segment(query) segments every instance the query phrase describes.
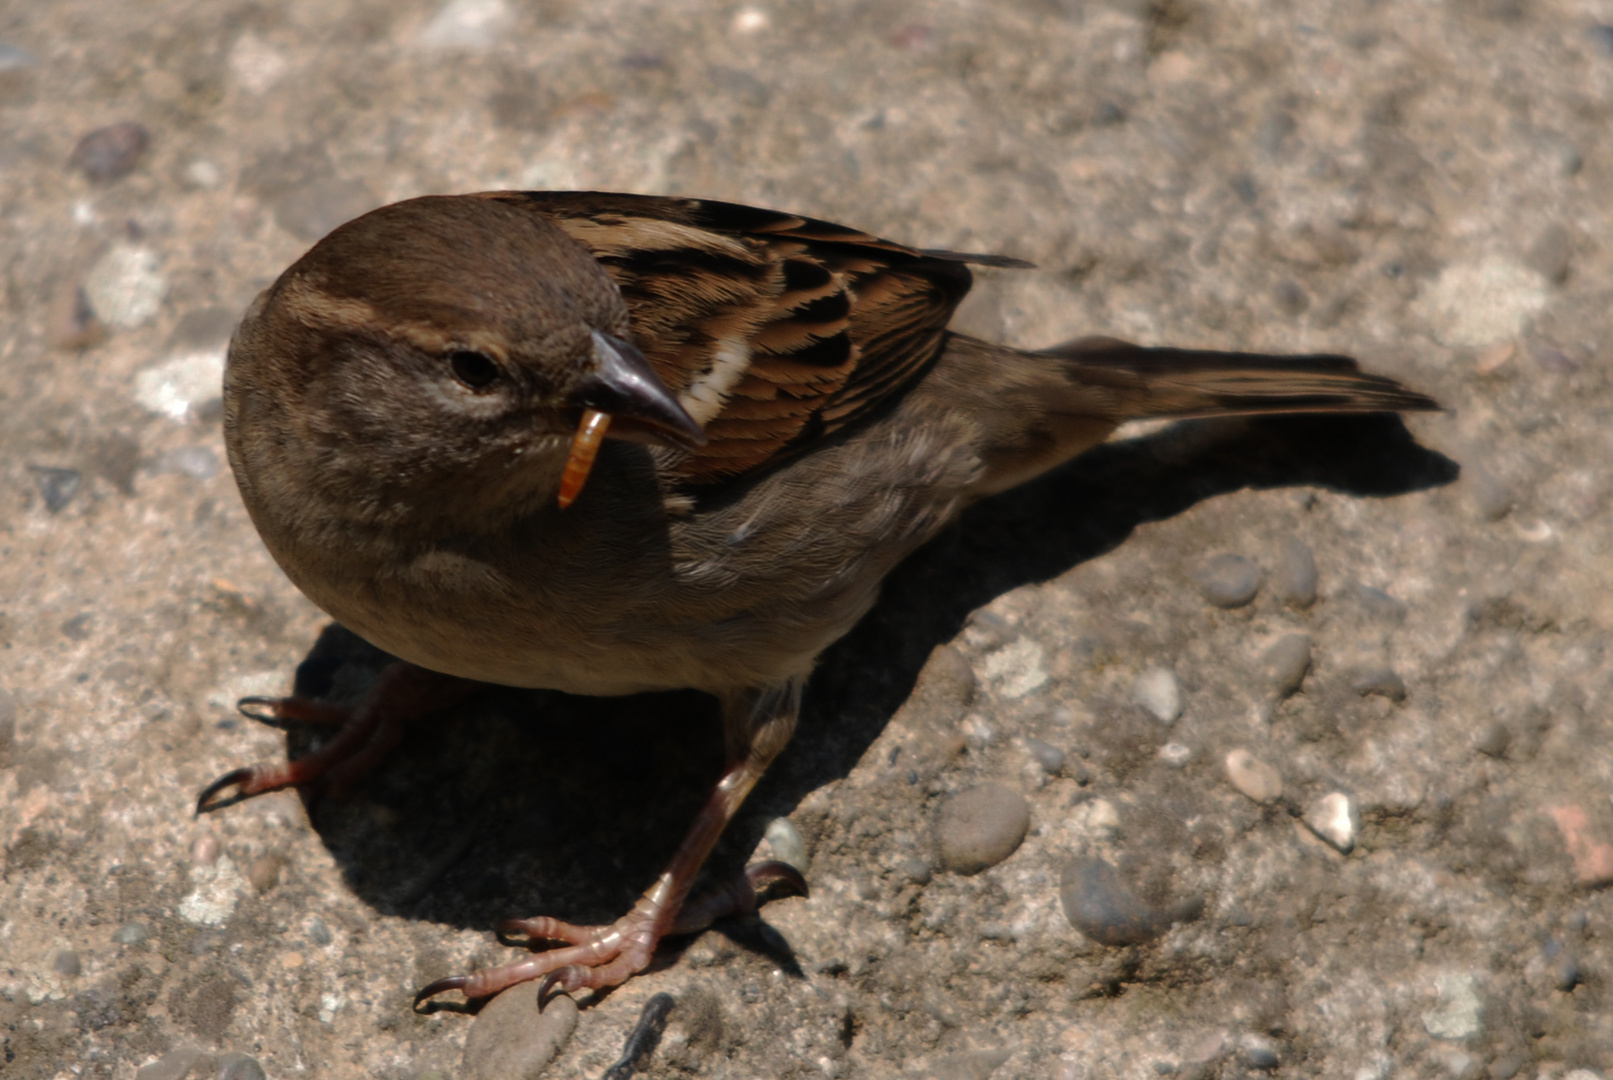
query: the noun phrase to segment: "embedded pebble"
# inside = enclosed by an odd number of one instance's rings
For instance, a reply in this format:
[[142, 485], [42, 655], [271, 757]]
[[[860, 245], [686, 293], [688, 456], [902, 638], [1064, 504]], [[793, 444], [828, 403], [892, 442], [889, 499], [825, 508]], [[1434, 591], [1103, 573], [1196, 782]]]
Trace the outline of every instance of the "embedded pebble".
[[140, 922], [129, 922], [119, 927], [114, 933], [112, 939], [115, 943], [123, 945], [136, 945], [141, 944], [148, 940], [151, 936], [149, 928]]
[[308, 937], [316, 945], [322, 947], [329, 946], [333, 940], [333, 936], [327, 924], [316, 915], [308, 924]]
[[1311, 663], [1312, 649], [1311, 638], [1306, 634], [1293, 633], [1282, 637], [1267, 650], [1262, 662], [1262, 672], [1266, 680], [1278, 697], [1286, 697], [1298, 690]]
[[1475, 976], [1465, 973], [1443, 973], [1435, 977], [1439, 1002], [1436, 1007], [1424, 1012], [1422, 1018], [1424, 1026], [1429, 1034], [1442, 1040], [1457, 1041], [1473, 1037], [1482, 1030], [1481, 1020], [1483, 1004], [1477, 993]]
[[217, 1059], [215, 1069], [211, 1080], [266, 1080], [266, 1073], [262, 1066], [254, 1057], [238, 1052], [231, 1052], [220, 1055]]
[[203, 834], [194, 841], [191, 850], [191, 859], [193, 863], [204, 866], [211, 865], [218, 859], [220, 852], [220, 842], [215, 834], [209, 832]]
[[1494, 721], [1484, 731], [1474, 745], [1479, 752], [1493, 758], [1503, 758], [1511, 745], [1512, 735], [1510, 728], [1503, 721]]
[[146, 247], [128, 243], [118, 243], [99, 259], [86, 276], [83, 288], [87, 299], [97, 318], [110, 327], [126, 329], [142, 326], [157, 314], [168, 291], [168, 281], [161, 271], [161, 262], [156, 252]]
[[1132, 694], [1133, 700], [1149, 712], [1162, 723], [1169, 725], [1180, 717], [1184, 707], [1183, 696], [1178, 680], [1171, 670], [1161, 667], [1151, 667], [1140, 674], [1133, 685]]
[[779, 817], [771, 820], [765, 828], [764, 838], [770, 846], [775, 858], [791, 866], [805, 875], [810, 871], [811, 862], [806, 843], [796, 826], [787, 818]]
[[1364, 614], [1373, 619], [1386, 622], [1397, 623], [1404, 621], [1407, 614], [1407, 608], [1403, 603], [1383, 590], [1356, 581], [1352, 586], [1351, 595]]
[[80, 472], [74, 469], [39, 466], [29, 466], [29, 471], [34, 475], [36, 485], [44, 500], [47, 510], [53, 513], [59, 512], [69, 504], [80, 488], [82, 478]]
[[1252, 1032], [1244, 1034], [1240, 1040], [1240, 1044], [1245, 1064], [1254, 1069], [1265, 1070], [1276, 1069], [1280, 1063], [1280, 1057], [1275, 1043], [1267, 1037]]
[[327, 177], [314, 180], [298, 185], [286, 191], [275, 200], [272, 211], [276, 224], [296, 238], [311, 242], [320, 239], [340, 225], [376, 207], [380, 201], [363, 181]]
[[1026, 748], [1038, 765], [1050, 776], [1058, 775], [1063, 769], [1068, 756], [1065, 751], [1044, 741], [1034, 738], [1027, 738], [1025, 742]]
[[1021, 698], [1044, 685], [1049, 677], [1044, 667], [1046, 652], [1042, 645], [1029, 637], [1021, 637], [985, 656], [982, 662], [982, 668], [987, 678], [995, 682], [999, 693], [1009, 699]]
[[1357, 693], [1363, 696], [1375, 695], [1382, 696], [1396, 703], [1403, 702], [1407, 696], [1407, 689], [1401, 676], [1388, 667], [1368, 669], [1351, 680], [1351, 688]]
[[1526, 259], [1529, 265], [1554, 284], [1561, 284], [1567, 279], [1572, 251], [1572, 241], [1570, 235], [1562, 225], [1554, 223], [1545, 227], [1528, 249]]
[[1272, 578], [1273, 590], [1279, 599], [1290, 606], [1302, 609], [1310, 607], [1316, 601], [1318, 574], [1314, 557], [1309, 547], [1297, 537], [1290, 536], [1284, 542], [1278, 554], [1276, 566]]
[[69, 165], [84, 173], [92, 181], [106, 183], [123, 177], [134, 169], [149, 143], [149, 135], [144, 127], [133, 121], [123, 121], [90, 132], [81, 139], [69, 156]]
[[1309, 805], [1303, 817], [1304, 824], [1318, 836], [1343, 854], [1349, 854], [1353, 849], [1359, 827], [1359, 817], [1353, 800], [1342, 792], [1333, 792], [1322, 796]]
[[988, 1080], [997, 1069], [1010, 1057], [1012, 1052], [1007, 1049], [994, 1049], [966, 1051], [948, 1055], [935, 1062], [924, 1072], [924, 1076], [936, 1080]]
[[1193, 751], [1191, 747], [1183, 743], [1171, 741], [1162, 745], [1158, 752], [1159, 759], [1169, 767], [1179, 769], [1184, 767], [1193, 759]]
[[1099, 857], [1082, 857], [1066, 866], [1061, 878], [1060, 893], [1061, 904], [1069, 923], [1089, 939], [1106, 946], [1121, 946], [1139, 944], [1156, 937], [1169, 927], [1169, 919], [1144, 902], [1123, 884], [1115, 867]]
[[164, 362], [140, 371], [135, 377], [135, 398], [138, 404], [150, 411], [177, 421], [193, 414], [200, 415], [212, 411], [212, 405], [221, 400], [224, 365], [224, 354], [222, 348], [181, 353]]
[[1205, 598], [1218, 607], [1233, 609], [1247, 605], [1256, 597], [1263, 580], [1262, 571], [1254, 561], [1236, 554], [1222, 554], [1211, 559], [1195, 572], [1194, 578]]
[[52, 295], [46, 312], [45, 331], [47, 342], [54, 348], [72, 351], [88, 348], [102, 341], [106, 335], [106, 328], [98, 319], [82, 284], [75, 279], [61, 284]]
[[486, 49], [494, 44], [513, 17], [506, 0], [450, 0], [431, 19], [421, 31], [416, 43], [424, 49]]
[[185, 1080], [192, 1070], [207, 1055], [201, 1048], [193, 1046], [182, 1046], [169, 1051], [157, 1060], [138, 1069], [135, 1074], [135, 1080]]
[[938, 816], [937, 837], [943, 861], [950, 870], [965, 875], [973, 875], [999, 863], [1013, 854], [1025, 837], [1030, 823], [1029, 805], [1022, 795], [1000, 784], [986, 784], [953, 795], [945, 802]]
[[1256, 802], [1269, 803], [1281, 797], [1283, 790], [1281, 776], [1275, 768], [1257, 758], [1247, 749], [1237, 748], [1228, 753], [1225, 760], [1225, 767], [1229, 781], [1240, 792]]
[[273, 889], [278, 883], [283, 861], [279, 856], [271, 854], [258, 857], [251, 862], [247, 871], [247, 878], [258, 893], [264, 893]]
[[71, 950], [62, 950], [55, 955], [52, 965], [55, 972], [65, 977], [76, 977], [82, 974], [82, 963], [77, 953]]
[[578, 1007], [570, 996], [562, 994], [551, 998], [540, 1013], [536, 1005], [540, 981], [533, 980], [510, 988], [497, 996], [480, 1011], [466, 1036], [460, 1074], [468, 1080], [535, 1080], [569, 1038], [577, 1023]]
[[1430, 325], [1434, 337], [1444, 345], [1462, 348], [1480, 348], [1519, 336], [1531, 318], [1544, 307], [1548, 300], [1547, 281], [1538, 271], [1497, 256], [1478, 262], [1447, 266], [1431, 287], [1414, 303], [1413, 310]]

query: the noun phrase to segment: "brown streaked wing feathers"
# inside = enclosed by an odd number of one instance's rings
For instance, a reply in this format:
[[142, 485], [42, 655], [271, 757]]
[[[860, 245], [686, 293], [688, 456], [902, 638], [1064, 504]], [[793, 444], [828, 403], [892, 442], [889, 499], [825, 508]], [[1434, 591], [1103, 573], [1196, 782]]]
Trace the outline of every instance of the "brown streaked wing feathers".
[[1028, 265], [1013, 259], [914, 249], [828, 222], [757, 208], [709, 200], [598, 193], [488, 193], [541, 210], [592, 252], [617, 282], [632, 314], [635, 341], [673, 392], [680, 394], [715, 371], [725, 342], [731, 356], [737, 341], [749, 345], [749, 357], [704, 425], [709, 443], [676, 466], [690, 484], [712, 483], [776, 463], [871, 411], [911, 382], [936, 356], [944, 339], [943, 330], [972, 282], [967, 262], [1006, 266]]

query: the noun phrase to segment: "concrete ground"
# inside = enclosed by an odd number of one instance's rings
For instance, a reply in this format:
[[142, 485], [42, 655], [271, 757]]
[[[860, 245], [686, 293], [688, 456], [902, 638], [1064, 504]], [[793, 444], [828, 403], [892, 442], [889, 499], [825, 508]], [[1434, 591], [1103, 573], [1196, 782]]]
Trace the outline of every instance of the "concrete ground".
[[[1453, 0], [1431, 3], [759, 0], [748, 4], [601, 0], [154, 0], [0, 3], [0, 1041], [0, 1080], [41, 1078], [602, 1076], [653, 994], [674, 998], [663, 1037], [637, 1061], [649, 1077], [1410, 1077], [1583, 1080], [1613, 1076], [1612, 431], [1613, 7], [1601, 0]], [[1047, 479], [981, 507], [897, 572], [874, 614], [822, 662], [799, 735], [724, 842], [716, 865], [736, 869], [759, 848], [802, 864], [814, 891], [709, 931], [604, 1000], [415, 1015], [408, 1002], [423, 981], [511, 956], [489, 932], [506, 915], [616, 916], [655, 874], [721, 763], [715, 718], [697, 695], [599, 702], [494, 691], [416, 732], [361, 791], [312, 815], [288, 792], [194, 821], [194, 793], [226, 768], [287, 753], [287, 739], [232, 712], [239, 695], [284, 692], [327, 621], [281, 575], [254, 536], [223, 458], [216, 391], [224, 338], [246, 303], [325, 230], [374, 205], [420, 193], [509, 187], [692, 193], [799, 210], [916, 244], [1019, 255], [1040, 269], [982, 272], [959, 326], [1026, 346], [1100, 332], [1152, 343], [1348, 353], [1441, 399], [1449, 412], [1408, 418], [1201, 423], [1132, 432]], [[339, 634], [327, 639], [337, 693], [358, 689], [377, 659]]]

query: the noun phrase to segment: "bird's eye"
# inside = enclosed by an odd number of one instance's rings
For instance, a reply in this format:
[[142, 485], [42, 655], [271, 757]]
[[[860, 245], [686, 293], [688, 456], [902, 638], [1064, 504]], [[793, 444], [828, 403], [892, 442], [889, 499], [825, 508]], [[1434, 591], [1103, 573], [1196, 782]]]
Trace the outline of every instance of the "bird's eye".
[[497, 362], [485, 353], [472, 350], [457, 350], [450, 354], [449, 361], [452, 372], [457, 379], [470, 388], [476, 390], [486, 389], [498, 379], [501, 373]]

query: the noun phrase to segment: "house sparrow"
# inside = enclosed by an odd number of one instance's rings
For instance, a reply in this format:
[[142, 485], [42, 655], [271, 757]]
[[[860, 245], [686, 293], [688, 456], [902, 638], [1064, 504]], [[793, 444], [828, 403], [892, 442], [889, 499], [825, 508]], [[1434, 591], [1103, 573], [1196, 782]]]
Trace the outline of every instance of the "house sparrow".
[[800, 876], [774, 863], [757, 869], [729, 900], [689, 900], [696, 874], [728, 821], [790, 736], [813, 660], [871, 608], [885, 574], [975, 501], [1025, 481], [1097, 444], [1127, 419], [1251, 413], [1427, 410], [1436, 402], [1338, 356], [1277, 357], [1156, 348], [1093, 337], [1024, 352], [950, 332], [946, 325], [972, 283], [969, 265], [1026, 266], [1015, 259], [917, 249], [802, 216], [704, 200], [589, 193], [500, 193], [412, 199], [356, 218], [319, 242], [251, 305], [230, 346], [224, 389], [227, 454], [251, 518], [284, 571], [319, 607], [400, 660], [351, 711], [297, 698], [245, 702], [268, 720], [332, 722], [340, 732], [308, 758], [229, 772], [200, 795], [199, 812], [295, 782], [346, 783], [394, 741], [397, 719], [442, 709], [476, 681], [602, 696], [695, 687], [720, 700], [729, 764], [671, 863], [634, 908], [610, 927], [575, 926], [544, 917], [503, 926], [564, 947], [424, 988], [415, 1003], [452, 988], [476, 998], [535, 977], [570, 990], [615, 986], [647, 966], [660, 938], [754, 901], [755, 885]]

